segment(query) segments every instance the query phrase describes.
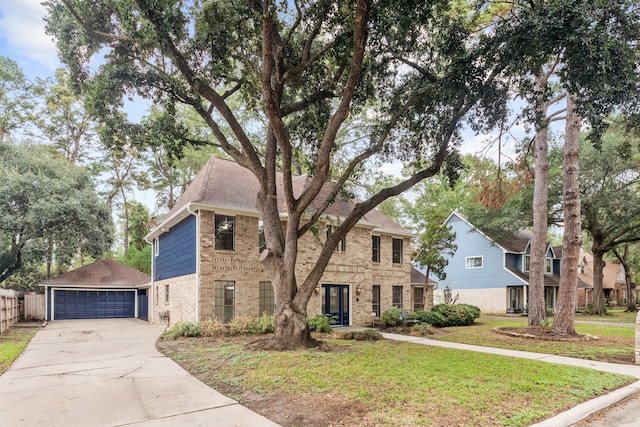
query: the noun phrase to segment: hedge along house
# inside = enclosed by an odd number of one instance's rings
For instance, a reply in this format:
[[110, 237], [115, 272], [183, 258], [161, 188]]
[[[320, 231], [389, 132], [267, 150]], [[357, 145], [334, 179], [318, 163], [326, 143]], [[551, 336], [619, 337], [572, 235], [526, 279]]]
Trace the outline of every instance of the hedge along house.
[[148, 275], [112, 260], [103, 259], [45, 281], [39, 285], [45, 288], [45, 320], [52, 320], [119, 318], [139, 318], [146, 321], [150, 321], [148, 307], [148, 295], [151, 279]]
[[[155, 314], [168, 311], [171, 325], [181, 320], [198, 322], [215, 318], [225, 323], [237, 316], [257, 316], [274, 313], [274, 294], [268, 275], [260, 261], [260, 256], [264, 243], [259, 212], [256, 207], [256, 196], [259, 190], [259, 182], [252, 173], [234, 162], [217, 158], [211, 158], [162, 222], [147, 235], [146, 239], [153, 244], [152, 269], [152, 307]], [[410, 311], [414, 293], [411, 286], [410, 233], [376, 210], [368, 213], [339, 244], [307, 307], [310, 317], [323, 313], [333, 316], [338, 325], [368, 325], [386, 309], [394, 305]], [[306, 233], [300, 240], [296, 274], [301, 278], [309, 272], [333, 226], [348, 214], [356, 201], [337, 201], [328, 208], [315, 233]], [[307, 182], [307, 175], [294, 177], [295, 194], [300, 194]], [[279, 190], [280, 219], [285, 223], [287, 216], [284, 201]], [[281, 186], [282, 175], [277, 176]]]

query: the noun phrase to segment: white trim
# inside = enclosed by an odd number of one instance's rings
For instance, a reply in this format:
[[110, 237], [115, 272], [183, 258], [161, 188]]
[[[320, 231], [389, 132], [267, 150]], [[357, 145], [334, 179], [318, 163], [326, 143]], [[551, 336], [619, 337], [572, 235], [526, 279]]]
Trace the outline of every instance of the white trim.
[[498, 247], [505, 253], [513, 253], [507, 250], [497, 242], [491, 238], [479, 229], [472, 224], [465, 218], [456, 210], [450, 214], [448, 218], [445, 220], [443, 224], [447, 224], [451, 217], [455, 215], [457, 217], [465, 223], [470, 227], [472, 232], [476, 232], [480, 234], [491, 242], [497, 247]]
[[[189, 212], [196, 217], [196, 236], [195, 240], [196, 248], [196, 290], [195, 313], [195, 318], [197, 323], [201, 322], [200, 321], [200, 283], [201, 285], [200, 274], [201, 269], [200, 264], [200, 219], [201, 219], [199, 210], [189, 211]], [[214, 217], [214, 224], [215, 222], [215, 215]], [[215, 246], [215, 240], [214, 243]]]
[[[477, 255], [475, 256], [471, 256], [465, 257], [465, 269], [480, 269], [484, 268], [484, 264], [483, 255]], [[478, 257], [481, 261], [480, 266], [472, 266], [470, 267], [468, 263], [468, 260], [473, 259], [477, 259]]]

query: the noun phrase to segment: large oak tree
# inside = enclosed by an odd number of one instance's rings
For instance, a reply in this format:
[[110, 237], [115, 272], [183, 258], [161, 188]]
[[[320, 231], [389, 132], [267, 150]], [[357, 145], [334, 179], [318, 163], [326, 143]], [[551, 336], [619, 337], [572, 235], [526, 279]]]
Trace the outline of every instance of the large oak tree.
[[[388, 198], [398, 195], [426, 178], [434, 175], [455, 156], [463, 124], [478, 132], [489, 130], [505, 113], [505, 89], [499, 76], [515, 51], [521, 56], [534, 54], [515, 18], [499, 32], [471, 31], [475, 11], [448, 1], [368, 0], [334, 1], [238, 1], [106, 0], [99, 1], [53, 0], [46, 3], [49, 11], [47, 31], [57, 38], [59, 50], [78, 88], [88, 94], [108, 127], [111, 122], [121, 129], [136, 129], [117, 120], [124, 99], [134, 94], [153, 100], [161, 111], [174, 112], [178, 103], [192, 108], [206, 122], [216, 146], [256, 176], [261, 186], [256, 205], [263, 217], [266, 247], [261, 257], [274, 286], [276, 303], [276, 337], [270, 344], [275, 348], [291, 348], [311, 343], [306, 321], [306, 306], [336, 246], [363, 215]], [[362, 170], [393, 159], [418, 165], [412, 175], [359, 202], [331, 235], [307, 277], [296, 277], [295, 270], [299, 238], [312, 230], [328, 206]], [[163, 129], [189, 141], [184, 126], [170, 114], [163, 118]], [[291, 174], [302, 169], [312, 177], [302, 194], [294, 194]], [[275, 194], [283, 191], [288, 219], [283, 227]], [[544, 17], [544, 4], [522, 2], [529, 8], [542, 8], [542, 16], [522, 7], [523, 16]], [[331, 196], [317, 201], [318, 193], [329, 184]], [[283, 172], [283, 188], [276, 187], [276, 171]], [[545, 34], [549, 19], [535, 29]], [[167, 148], [179, 153], [180, 145]]]

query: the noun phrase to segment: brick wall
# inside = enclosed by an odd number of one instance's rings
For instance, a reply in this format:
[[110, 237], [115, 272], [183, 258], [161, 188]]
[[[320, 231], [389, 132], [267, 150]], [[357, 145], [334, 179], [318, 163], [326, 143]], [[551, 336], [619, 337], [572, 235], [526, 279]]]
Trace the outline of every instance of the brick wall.
[[[168, 310], [170, 313], [170, 327], [179, 321], [197, 321], [196, 316], [196, 274], [182, 276], [154, 282], [151, 296], [152, 300], [149, 305], [153, 310], [151, 316], [154, 322], [158, 322], [158, 312]], [[169, 296], [167, 299], [167, 288], [169, 292]]]
[[[215, 282], [221, 280], [235, 281], [235, 315], [259, 316], [258, 285], [260, 281], [269, 281], [268, 276], [259, 260], [258, 245], [258, 218], [244, 215], [236, 215], [235, 251], [214, 250], [214, 212], [201, 210], [199, 227], [200, 241], [199, 261], [200, 275], [200, 321], [215, 317]], [[382, 311], [391, 306], [393, 285], [403, 286], [403, 299], [406, 311], [412, 308], [412, 294], [410, 284], [410, 273], [411, 269], [409, 239], [405, 238], [403, 244], [403, 264], [392, 264], [391, 236], [381, 236], [381, 262], [376, 264], [371, 261], [371, 229], [356, 226], [347, 236], [346, 252], [336, 251], [333, 256], [319, 284], [334, 284], [349, 285], [350, 294], [351, 319], [352, 325], [368, 325], [371, 321], [370, 314], [372, 306], [372, 285], [381, 285], [381, 305]], [[303, 278], [310, 270], [321, 249], [325, 234], [324, 224], [319, 231], [319, 240], [309, 232], [300, 240], [297, 271], [298, 278]], [[313, 294], [308, 305], [309, 316], [320, 314], [322, 305], [321, 295]], [[360, 295], [355, 295], [358, 285], [361, 289]]]

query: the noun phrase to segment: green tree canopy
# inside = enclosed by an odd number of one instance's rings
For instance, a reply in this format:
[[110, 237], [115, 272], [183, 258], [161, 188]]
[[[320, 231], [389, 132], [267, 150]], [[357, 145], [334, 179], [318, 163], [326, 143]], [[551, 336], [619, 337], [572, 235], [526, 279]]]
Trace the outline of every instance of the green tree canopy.
[[54, 259], [59, 269], [64, 270], [76, 256], [97, 257], [109, 249], [112, 242], [112, 232], [110, 211], [98, 198], [86, 169], [72, 165], [64, 158], [52, 153], [50, 147], [30, 144], [18, 145], [5, 141], [0, 143], [0, 204], [4, 209], [0, 219], [0, 282], [25, 267]]

